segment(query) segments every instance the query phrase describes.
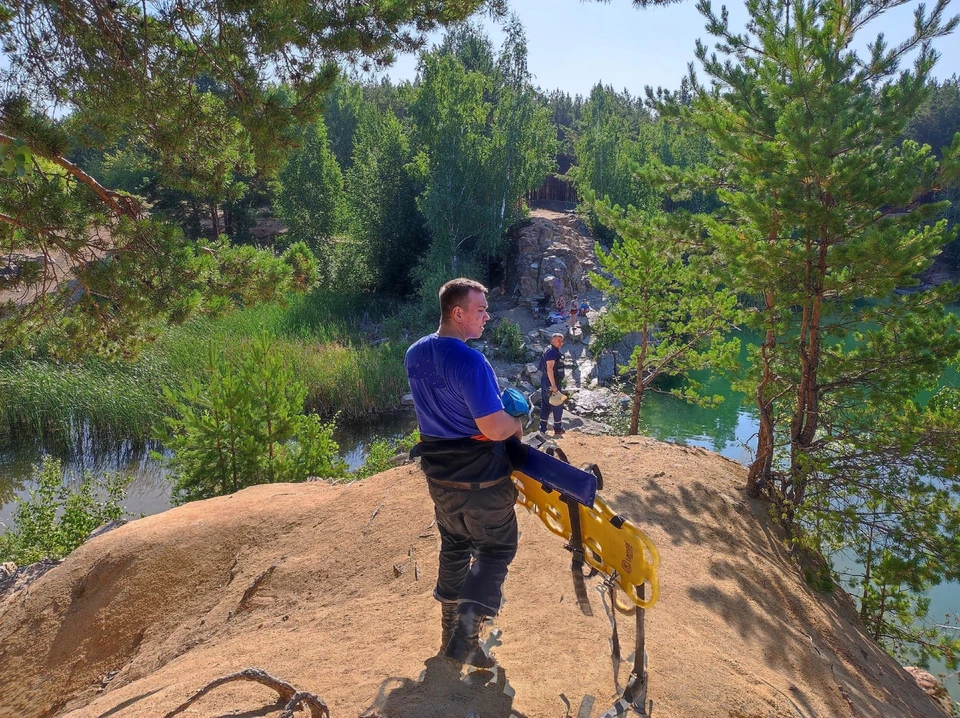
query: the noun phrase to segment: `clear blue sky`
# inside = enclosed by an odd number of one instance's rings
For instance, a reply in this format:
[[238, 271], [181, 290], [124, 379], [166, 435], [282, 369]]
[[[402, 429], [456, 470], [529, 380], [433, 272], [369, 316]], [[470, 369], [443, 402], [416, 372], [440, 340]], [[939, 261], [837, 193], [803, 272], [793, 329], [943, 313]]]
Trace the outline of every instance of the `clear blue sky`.
[[[711, 40], [705, 29], [705, 21], [695, 8], [695, 0], [685, 0], [679, 4], [642, 10], [634, 8], [630, 0], [612, 0], [609, 4], [576, 0], [509, 0], [527, 32], [530, 70], [536, 84], [545, 90], [559, 88], [572, 94], [586, 95], [598, 81], [642, 97], [645, 85], [675, 89], [686, 72], [687, 64], [694, 60], [695, 39]], [[862, 33], [860, 48], [882, 31], [890, 44], [907, 38], [912, 25], [914, 3], [890, 12], [876, 21]], [[933, 75], [942, 79], [960, 73], [960, 33], [956, 32], [934, 43], [941, 56]], [[415, 79], [416, 57], [401, 56], [387, 74], [396, 80]], [[747, 14], [742, 2], [727, 2], [733, 27], [742, 27]], [[486, 22], [495, 47], [499, 47], [503, 34]], [[953, 1], [947, 13], [960, 14], [960, 2]], [[718, 11], [722, 3], [714, 0], [714, 8]]]

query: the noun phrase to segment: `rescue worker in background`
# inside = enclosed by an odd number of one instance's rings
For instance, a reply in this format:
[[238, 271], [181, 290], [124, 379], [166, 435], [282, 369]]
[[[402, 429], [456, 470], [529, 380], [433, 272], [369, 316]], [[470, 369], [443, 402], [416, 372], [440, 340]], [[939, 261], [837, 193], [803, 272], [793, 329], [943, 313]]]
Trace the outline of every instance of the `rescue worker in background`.
[[466, 340], [480, 338], [488, 318], [485, 286], [472, 280], [461, 278], [448, 281], [440, 290], [441, 319], [438, 331], [420, 339], [409, 348], [404, 361], [422, 439], [412, 454], [419, 455], [434, 506], [441, 539], [438, 579], [433, 595], [441, 603], [442, 651], [447, 658], [485, 669], [495, 664], [479, 644], [480, 626], [485, 617], [497, 615], [501, 604], [503, 583], [518, 546], [518, 526], [514, 507], [517, 495], [503, 441], [512, 436], [522, 438], [522, 423], [504, 411], [494, 371], [483, 354], [467, 345]]
[[554, 425], [554, 436], [563, 436], [565, 432], [562, 426], [562, 420], [563, 404], [553, 405], [549, 402], [551, 395], [559, 394], [564, 375], [564, 361], [560, 350], [563, 346], [564, 338], [563, 333], [555, 332], [551, 336], [550, 344], [541, 357], [538, 368], [541, 373], [541, 402], [539, 431], [544, 434], [547, 430], [548, 418], [552, 410]]

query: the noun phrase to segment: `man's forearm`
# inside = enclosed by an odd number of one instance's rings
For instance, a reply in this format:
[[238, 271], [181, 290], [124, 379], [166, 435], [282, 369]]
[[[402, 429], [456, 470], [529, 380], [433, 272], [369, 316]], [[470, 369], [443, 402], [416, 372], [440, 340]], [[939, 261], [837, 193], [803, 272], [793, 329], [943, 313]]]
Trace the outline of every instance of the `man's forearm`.
[[483, 435], [489, 439], [495, 441], [501, 441], [513, 436], [522, 436], [522, 424], [519, 418], [511, 416], [504, 411], [499, 412], [476, 420], [478, 427]]

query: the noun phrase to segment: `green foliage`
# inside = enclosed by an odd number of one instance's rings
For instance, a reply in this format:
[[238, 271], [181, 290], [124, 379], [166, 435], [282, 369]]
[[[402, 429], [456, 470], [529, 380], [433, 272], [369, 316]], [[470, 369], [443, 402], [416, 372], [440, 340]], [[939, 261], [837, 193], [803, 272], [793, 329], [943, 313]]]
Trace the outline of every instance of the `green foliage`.
[[31, 156], [30, 149], [22, 139], [18, 138], [10, 142], [0, 142], [0, 165], [5, 176], [23, 178], [32, 172]]
[[284, 251], [281, 257], [282, 261], [290, 267], [292, 274], [292, 287], [299, 292], [305, 292], [313, 288], [318, 281], [319, 273], [317, 259], [308, 246], [302, 242], [295, 242]]
[[288, 227], [290, 241], [306, 243], [321, 261], [329, 258], [332, 237], [343, 228], [346, 217], [346, 209], [341, 170], [329, 146], [326, 129], [321, 119], [303, 129], [299, 137], [300, 147], [291, 153], [287, 162], [279, 173], [274, 189], [277, 214]]
[[631, 205], [643, 210], [656, 209], [657, 199], [653, 190], [634, 179], [632, 166], [636, 159], [636, 139], [643, 126], [650, 123], [650, 116], [639, 100], [631, 97], [628, 93], [618, 94], [611, 88], [597, 84], [592, 88], [590, 96], [583, 109], [580, 134], [575, 146], [578, 164], [573, 174], [581, 195], [592, 191], [599, 197], [624, 206]]
[[503, 232], [517, 215], [516, 198], [541, 183], [554, 157], [554, 139], [544, 110], [535, 108], [526, 63], [525, 42], [518, 24], [512, 23], [498, 64], [494, 62], [489, 46], [470, 26], [447, 38], [438, 50], [422, 55], [421, 82], [411, 107], [420, 152], [413, 160], [411, 169], [424, 178], [426, 186], [417, 203], [432, 234], [432, 244], [418, 271], [423, 301], [432, 305], [434, 285], [439, 277], [465, 276], [468, 263], [482, 264], [501, 253]]
[[159, 179], [158, 173], [150, 157], [140, 148], [132, 144], [126, 146], [114, 148], [104, 153], [102, 159], [95, 163], [92, 168], [95, 174], [107, 187], [137, 195], [146, 196]]
[[[652, 118], [640, 99], [597, 84], [582, 108], [577, 126], [579, 130], [575, 146], [578, 164], [569, 171], [582, 197], [597, 196], [612, 205], [632, 206], [641, 214], [660, 210], [710, 212], [717, 207], [716, 194], [710, 191], [691, 191], [684, 194], [665, 195], [656, 183], [638, 173], [641, 168], [652, 163], [687, 169], [706, 163], [713, 149], [710, 138], [689, 122], [666, 117]], [[591, 203], [587, 202], [584, 206], [588, 222], [601, 243], [608, 246], [615, 238], [609, 226], [598, 217]], [[689, 94], [689, 82], [685, 78], [677, 95], [685, 97]]]
[[215, 355], [211, 348], [205, 381], [191, 381], [178, 390], [164, 389], [168, 412], [156, 435], [173, 454], [170, 464], [174, 471], [174, 499], [177, 503], [227, 494], [255, 484], [306, 480], [310, 476], [335, 477], [343, 475], [346, 466], [337, 459], [338, 446], [333, 440], [334, 423], [322, 423], [317, 415], [303, 413], [307, 387], [296, 379], [290, 366], [271, 344], [268, 337], [262, 336], [247, 346], [238, 347], [239, 361]]
[[[14, 229], [0, 251], [45, 255], [50, 266], [68, 256], [71, 265], [44, 273], [45, 286], [18, 286], [25, 301], [0, 307], [4, 345], [28, 341], [34, 330], [18, 328], [40, 318], [51, 327], [63, 312], [74, 315], [60, 331], [68, 341], [87, 342], [83, 350], [110, 350], [127, 336], [141, 334], [144, 321], [167, 319], [166, 296], [177, 294], [177, 286], [162, 282], [171, 258], [182, 259], [183, 238], [171, 245], [166, 229], [154, 227], [134, 241], [115, 233], [119, 223], [145, 223], [148, 207], [128, 192], [142, 190], [160, 202], [152, 222], [171, 216], [192, 236], [199, 237], [201, 211], [212, 225], [212, 238], [220, 236], [223, 208], [231, 225], [243, 224], [241, 202], [253, 185], [274, 176], [297, 141], [298, 129], [319, 121], [324, 95], [338, 77], [340, 64], [367, 67], [391, 64], [396, 50], [418, 50], [431, 30], [466, 18], [482, 4], [498, 15], [505, 10], [499, 0], [377, 2], [341, 12], [314, 3], [268, 4], [253, 0], [226, 3], [191, 0], [176, 3], [122, 0], [94, 10], [86, 0], [66, 0], [48, 5], [0, 1], [0, 80], [8, 91], [0, 107], [0, 145], [30, 151], [6, 150], [7, 171], [24, 175], [21, 181], [0, 185], [0, 218]], [[310, 193], [310, 188], [336, 185], [334, 163], [307, 161], [306, 183], [295, 188], [304, 200], [288, 212], [293, 238], [320, 250], [339, 220], [335, 192]], [[95, 263], [107, 288], [97, 287], [97, 299], [72, 303], [73, 286], [55, 300], [47, 294], [74, 266], [85, 269]], [[118, 184], [111, 186], [67, 158], [79, 156], [101, 167]], [[52, 163], [58, 171], [26, 173], [28, 157]], [[129, 158], [103, 161], [105, 154], [131, 151]]]
[[45, 559], [63, 558], [84, 542], [95, 529], [104, 524], [123, 517], [126, 513], [122, 505], [130, 479], [116, 475], [105, 475], [98, 480], [88, 473], [84, 474], [75, 489], [64, 483], [63, 471], [59, 461], [48, 456], [34, 468], [32, 480], [35, 485], [26, 499], [16, 498], [11, 526], [0, 536], [0, 562], [11, 561], [19, 565], [26, 565]]
[[922, 145], [927, 144], [938, 157], [943, 158], [945, 150], [949, 149], [960, 126], [960, 78], [955, 74], [942, 82], [931, 80], [928, 87], [928, 94], [914, 115], [910, 117], [903, 132], [904, 138], [911, 139]]
[[423, 186], [408, 166], [410, 160], [410, 142], [400, 122], [391, 110], [379, 114], [367, 113], [357, 130], [352, 165], [346, 174], [347, 196], [352, 236], [364, 249], [363, 263], [368, 269], [375, 289], [404, 296], [413, 290], [413, 270], [428, 245], [426, 226], [416, 204], [416, 198]]
[[855, 558], [856, 566], [842, 577], [860, 602], [860, 614], [874, 638], [900, 659], [922, 664], [936, 656], [955, 668], [960, 655], [960, 640], [933, 627], [926, 592], [940, 582], [960, 580], [960, 550], [955, 539], [960, 528], [960, 461], [955, 448], [960, 437], [960, 390], [943, 387], [923, 406], [910, 401], [903, 404], [874, 399], [867, 405], [849, 408], [850, 419], [860, 423], [856, 441], [835, 439], [829, 442], [829, 456], [818, 457], [823, 465], [815, 465], [806, 500], [797, 512], [806, 535], [825, 551], [843, 551], [846, 558]]
[[[246, 246], [232, 246], [223, 238], [215, 242], [186, 243], [177, 227], [151, 219], [136, 220], [120, 219], [109, 228], [109, 253], [105, 243], [98, 258], [74, 267], [75, 281], [61, 283], [58, 290], [45, 294], [63, 272], [64, 253], [81, 252], [93, 232], [106, 232], [106, 227], [76, 227], [59, 238], [57, 245], [48, 245], [37, 261], [38, 271], [21, 278], [20, 289], [43, 299], [21, 306], [11, 302], [0, 306], [0, 348], [21, 347], [33, 350], [40, 336], [46, 337], [49, 351], [64, 360], [72, 360], [91, 352], [114, 358], [132, 358], [165, 324], [178, 323], [198, 314], [219, 315], [231, 309], [266, 301], [276, 301], [293, 288], [290, 267], [271, 253]], [[4, 254], [24, 251], [32, 245], [31, 233], [10, 232], [0, 242]], [[73, 210], [59, 205], [70, 193], [53, 193], [49, 206], [35, 208], [42, 213]], [[0, 210], [7, 210], [0, 190]]]
[[0, 365], [0, 419], [4, 430], [15, 436], [45, 437], [66, 444], [80, 445], [86, 427], [105, 437], [146, 437], [158, 414], [156, 390], [144, 384], [139, 376], [123, 365], [92, 357], [79, 364], [61, 364], [45, 361], [9, 359]]
[[739, 339], [728, 336], [740, 317], [735, 295], [721, 284], [713, 271], [711, 255], [696, 252], [696, 247], [677, 244], [662, 222], [644, 218], [631, 208], [626, 214], [617, 207], [594, 201], [593, 206], [600, 217], [619, 237], [609, 252], [597, 251], [601, 267], [610, 275], [591, 274], [591, 283], [613, 299], [604, 321], [618, 333], [636, 332], [640, 337], [630, 359], [636, 372], [630, 434], [638, 433], [644, 393], [648, 390], [659, 391], [654, 383], [665, 374], [684, 377], [684, 385], [669, 392], [684, 400], [700, 404], [711, 404], [716, 398], [702, 395], [703, 386], [691, 373], [707, 369], [732, 367], [739, 358]]
[[607, 317], [606, 312], [600, 314], [597, 320], [591, 327], [593, 339], [590, 345], [591, 352], [594, 356], [598, 356], [611, 349], [623, 339], [626, 333], [623, 329], [618, 327], [616, 322]]
[[397, 454], [407, 454], [420, 439], [419, 430], [415, 431], [398, 439], [377, 439], [371, 442], [368, 447], [368, 452], [363, 464], [355, 473], [356, 478], [365, 478], [394, 467], [392, 460]]
[[526, 359], [525, 348], [525, 338], [519, 325], [507, 319], [499, 319], [490, 330], [488, 340], [498, 356], [506, 361], [515, 362], [522, 362]]
[[428, 314], [424, 312], [422, 304], [412, 302], [399, 306], [395, 313], [383, 320], [383, 331], [385, 336], [408, 344], [426, 334], [436, 330], [439, 317], [439, 301], [435, 312]]
[[[41, 343], [34, 358], [17, 351], [0, 356], [0, 431], [23, 437], [41, 437], [73, 448], [81, 445], [87, 432], [119, 439], [145, 440], [162, 412], [162, 385], [178, 386], [203, 379], [208, 369], [210, 344], [222, 355], [262, 334], [271, 335], [275, 347], [294, 367], [296, 376], [308, 386], [307, 406], [327, 418], [339, 413], [349, 419], [394, 408], [408, 389], [402, 363], [405, 330], [412, 327], [409, 316], [394, 315], [397, 309], [392, 302], [374, 302], [365, 295], [316, 290], [307, 295], [291, 297], [285, 305], [270, 303], [216, 317], [198, 317], [178, 326], [164, 328], [132, 361], [117, 362], [90, 355], [75, 362], [54, 361]], [[373, 346], [366, 340], [364, 316], [368, 317], [369, 326], [398, 340]]]
[[[903, 133], [904, 137], [912, 140], [921, 145], [929, 145], [933, 153], [942, 159], [949, 151], [960, 126], [960, 79], [955, 75], [942, 82], [931, 81], [928, 86], [929, 95], [920, 106], [917, 112], [909, 121]], [[948, 226], [955, 231], [960, 222], [960, 186], [955, 185], [938, 191], [935, 200], [948, 203], [941, 216], [948, 221]], [[960, 268], [960, 239], [955, 239], [944, 248], [943, 257], [955, 268]]]
[[351, 168], [354, 151], [357, 141], [355, 135], [362, 121], [369, 113], [369, 109], [364, 100], [362, 87], [359, 83], [340, 76], [324, 97], [324, 122], [328, 131], [329, 145], [338, 165], [345, 173]]
[[[710, 83], [702, 86], [691, 73], [692, 100], [668, 94], [655, 99], [661, 113], [692, 123], [713, 142], [713, 164], [681, 171], [655, 161], [641, 174], [665, 189], [716, 190], [724, 210], [711, 216], [679, 216], [673, 226], [713, 252], [716, 273], [757, 305], [744, 319], [764, 337], [761, 346], [752, 348], [750, 372], [739, 388], [756, 401], [760, 419], [758, 450], [747, 479], [750, 493], [768, 492], [793, 542], [830, 554], [840, 550], [852, 553], [860, 568], [855, 578], [862, 616], [876, 638], [898, 655], [947, 655], [954, 649], [917, 627], [927, 611], [923, 591], [940, 582], [957, 579], [960, 505], [956, 448], [960, 433], [955, 391], [946, 391], [924, 408], [919, 396], [936, 388], [938, 379], [960, 351], [956, 320], [943, 309], [957, 294], [951, 285], [901, 297], [892, 290], [913, 285], [950, 238], [944, 221], [935, 221], [946, 205], [927, 200], [957, 177], [960, 139], [954, 141], [939, 163], [927, 148], [902, 138], [909, 118], [923, 105], [936, 55], [928, 41], [951, 32], [959, 21], [945, 16], [945, 3], [918, 9], [912, 35], [895, 48], [878, 38], [862, 57], [853, 47], [864, 44], [856, 35], [865, 24], [898, 4], [887, 0], [851, 5], [838, 1], [748, 2], [751, 19], [744, 34], [731, 32], [726, 14], [715, 15], [706, 1], [699, 5], [717, 42], [717, 55], [700, 43], [696, 52]], [[917, 50], [913, 70], [900, 71], [900, 58]]]

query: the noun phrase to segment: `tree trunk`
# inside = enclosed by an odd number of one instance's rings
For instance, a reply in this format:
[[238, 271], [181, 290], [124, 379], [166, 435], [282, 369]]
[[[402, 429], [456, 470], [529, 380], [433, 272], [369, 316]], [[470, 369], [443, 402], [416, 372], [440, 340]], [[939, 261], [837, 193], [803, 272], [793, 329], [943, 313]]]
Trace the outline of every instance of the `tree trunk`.
[[212, 223], [213, 239], [214, 241], [218, 239], [221, 231], [220, 226], [219, 210], [215, 202], [211, 200], [210, 205], [210, 212]]
[[773, 399], [766, 396], [774, 380], [771, 364], [773, 359], [772, 355], [776, 342], [776, 335], [773, 326], [773, 297], [768, 292], [765, 297], [766, 308], [771, 324], [766, 333], [765, 339], [760, 348], [761, 359], [763, 367], [763, 376], [757, 388], [756, 395], [759, 417], [758, 442], [755, 458], [749, 468], [746, 489], [749, 497], [757, 498], [761, 495], [762, 487], [770, 480], [771, 476], [774, 447], [774, 432]]
[[639, 432], [639, 423], [645, 387], [643, 381], [643, 374], [645, 366], [645, 359], [647, 351], [647, 331], [644, 329], [641, 341], [641, 350], [637, 358], [635, 390], [630, 424], [629, 435], [637, 435]]
[[229, 204], [226, 204], [224, 210], [224, 233], [228, 235], [231, 239], [235, 237], [234, 218], [234, 214]]
[[190, 238], [194, 240], [200, 239], [203, 235], [201, 219], [200, 207], [195, 199], [191, 198], [189, 202], [191, 209], [189, 224], [191, 234]]
[[861, 617], [866, 623], [869, 619], [869, 613], [867, 606], [869, 587], [871, 576], [873, 553], [873, 537], [874, 529], [871, 523], [867, 544], [868, 548], [864, 567], [865, 573], [863, 579], [860, 612]]
[[[822, 316], [827, 241], [825, 229], [821, 228], [818, 239], [818, 260], [815, 272], [812, 261], [808, 260], [806, 281], [807, 303], [803, 310], [799, 341], [799, 351], [801, 362], [801, 374], [797, 389], [796, 402], [791, 423], [791, 457], [790, 462], [791, 486], [787, 497], [789, 506], [796, 507], [803, 501], [808, 478], [802, 459], [811, 447], [818, 427], [819, 391], [820, 327]], [[792, 511], [787, 520], [792, 520]]]

